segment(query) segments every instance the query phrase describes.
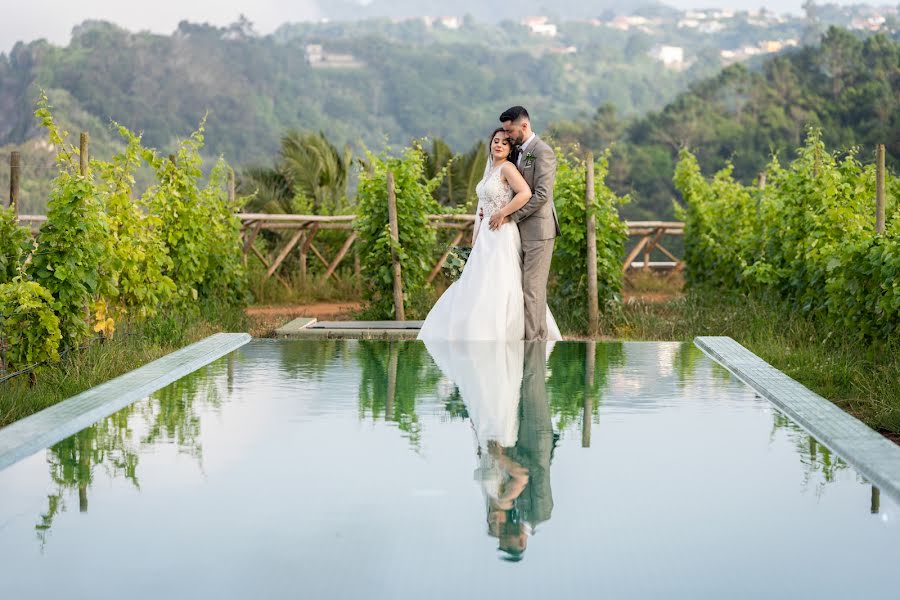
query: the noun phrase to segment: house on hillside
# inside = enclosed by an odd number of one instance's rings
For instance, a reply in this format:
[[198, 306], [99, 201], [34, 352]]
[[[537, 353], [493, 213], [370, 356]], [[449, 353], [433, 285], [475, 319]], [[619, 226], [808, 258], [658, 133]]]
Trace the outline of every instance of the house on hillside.
[[685, 53], [684, 48], [676, 46], [662, 45], [655, 45], [648, 53], [651, 58], [660, 62], [667, 68], [675, 70], [679, 70], [685, 67]]
[[521, 21], [521, 24], [529, 29], [532, 34], [542, 35], [549, 37], [555, 37], [558, 33], [556, 24], [549, 23], [549, 17], [543, 16], [537, 16], [533, 17], [527, 17]]
[[360, 68], [364, 66], [363, 62], [358, 60], [351, 54], [342, 54], [326, 52], [321, 44], [308, 44], [305, 48], [306, 63], [315, 68]]

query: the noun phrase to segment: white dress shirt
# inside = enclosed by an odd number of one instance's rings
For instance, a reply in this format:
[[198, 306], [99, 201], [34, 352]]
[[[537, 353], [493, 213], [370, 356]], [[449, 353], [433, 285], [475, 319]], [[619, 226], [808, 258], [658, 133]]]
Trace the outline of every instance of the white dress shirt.
[[535, 137], [535, 133], [533, 131], [529, 138], [519, 147], [520, 153], [517, 159], [517, 167], [521, 167], [521, 162], [523, 158], [527, 152], [527, 148]]

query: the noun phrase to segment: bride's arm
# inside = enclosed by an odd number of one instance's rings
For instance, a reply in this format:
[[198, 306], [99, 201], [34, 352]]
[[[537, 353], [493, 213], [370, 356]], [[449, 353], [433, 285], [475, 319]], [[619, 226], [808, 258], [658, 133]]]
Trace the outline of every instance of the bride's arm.
[[504, 206], [499, 212], [503, 218], [507, 218], [526, 204], [532, 198], [532, 193], [530, 188], [525, 180], [514, 165], [510, 163], [505, 163], [502, 168], [502, 173], [513, 190], [515, 194], [511, 201]]

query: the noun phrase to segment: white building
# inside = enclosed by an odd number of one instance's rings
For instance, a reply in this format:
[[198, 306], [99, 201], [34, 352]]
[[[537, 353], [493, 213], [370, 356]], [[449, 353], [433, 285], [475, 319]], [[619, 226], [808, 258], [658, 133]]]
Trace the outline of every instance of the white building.
[[444, 16], [438, 18], [438, 22], [444, 27], [448, 29], [459, 29], [462, 25], [462, 21], [459, 17], [451, 16]]
[[661, 45], [657, 45], [650, 50], [649, 54], [653, 59], [663, 63], [665, 67], [673, 69], [679, 69], [683, 67], [685, 63], [685, 57], [684, 48], [675, 46]]
[[532, 34], [541, 35], [551, 37], [555, 37], [558, 33], [556, 24], [549, 23], [549, 18], [545, 16], [537, 16], [533, 17], [527, 17], [521, 21], [522, 25], [529, 28]]
[[364, 66], [362, 62], [357, 60], [352, 54], [338, 54], [325, 52], [321, 44], [308, 44], [305, 48], [305, 52], [307, 63], [315, 68], [360, 68]]

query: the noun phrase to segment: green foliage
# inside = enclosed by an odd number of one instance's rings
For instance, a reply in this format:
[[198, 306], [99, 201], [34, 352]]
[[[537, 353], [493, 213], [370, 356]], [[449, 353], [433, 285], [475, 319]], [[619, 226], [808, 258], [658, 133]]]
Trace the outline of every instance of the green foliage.
[[[747, 189], [732, 181], [727, 170], [708, 183], [700, 174], [695, 158], [684, 151], [675, 179], [686, 200], [686, 259], [690, 284], [718, 288], [757, 288], [769, 291], [791, 302], [795, 309], [822, 318], [834, 328], [849, 331], [863, 339], [889, 339], [900, 327], [900, 218], [893, 200], [887, 205], [888, 225], [884, 234], [874, 233], [875, 167], [862, 165], [852, 151], [840, 160], [827, 152], [819, 131], [811, 130], [804, 147], [799, 150], [797, 159], [784, 169], [774, 160], [770, 166], [767, 186], [763, 193]], [[900, 188], [897, 179], [887, 174], [887, 197], [895, 199]]]
[[0, 206], [0, 284], [8, 282], [18, 275], [26, 252], [30, 246], [30, 238], [28, 230], [24, 227], [18, 225], [14, 209]]
[[20, 276], [9, 283], [0, 284], [0, 342], [6, 344], [5, 356], [8, 368], [16, 369], [60, 358], [58, 348], [62, 337], [58, 319], [52, 307], [54, 300], [49, 291], [34, 281], [23, 281]]
[[224, 293], [222, 300], [238, 302], [246, 300], [246, 276], [240, 253], [240, 224], [236, 214], [236, 206], [230, 206], [223, 186], [229, 169], [221, 160], [213, 170], [207, 185], [201, 189], [200, 182], [202, 178], [200, 151], [204, 142], [204, 123], [198, 129], [179, 145], [178, 153], [169, 158], [162, 157], [153, 149], [142, 149], [142, 156], [155, 170], [159, 182], [146, 191], [146, 204], [148, 211], [159, 219], [167, 254], [171, 259], [171, 268], [164, 273], [175, 282], [177, 301], [186, 306], [202, 297], [207, 298]]
[[476, 186], [482, 177], [488, 154], [487, 144], [480, 139], [466, 153], [456, 154], [442, 138], [433, 140], [431, 150], [426, 153], [426, 164], [425, 169], [427, 178], [435, 177], [443, 171], [444, 175], [439, 186], [433, 192], [433, 197], [445, 206], [474, 208], [477, 204]]
[[306, 199], [311, 202], [314, 214], [337, 214], [347, 207], [347, 186], [352, 159], [351, 150], [347, 146], [341, 151], [329, 142], [324, 133], [302, 133], [296, 130], [290, 130], [281, 139], [281, 168], [291, 183], [295, 197]]
[[[364, 293], [369, 305], [367, 311], [372, 318], [394, 318], [393, 292], [392, 248], [397, 252], [401, 265], [404, 302], [408, 317], [413, 318], [427, 312], [430, 287], [426, 282], [437, 234], [428, 219], [428, 215], [442, 213], [442, 208], [433, 198], [432, 193], [440, 183], [443, 172], [429, 179], [425, 178], [425, 154], [419, 145], [414, 145], [405, 149], [399, 157], [391, 157], [386, 152], [378, 155], [366, 152], [368, 167], [360, 176], [357, 205], [357, 217], [353, 225], [359, 233], [359, 246], [363, 271], [368, 278]], [[394, 174], [398, 218], [399, 242], [393, 245], [390, 234], [387, 194], [387, 174], [390, 170]]]
[[[594, 341], [585, 343], [561, 343], [556, 345], [548, 360], [548, 370], [550, 374], [547, 381], [547, 389], [553, 414], [557, 419], [557, 430], [564, 430], [572, 423], [584, 418], [593, 419], [598, 413], [602, 400], [602, 392], [607, 388], [609, 375], [611, 368], [624, 366], [626, 357], [623, 344], [615, 342], [598, 343]], [[589, 413], [585, 415], [585, 398], [589, 399]]]
[[[550, 298], [556, 315], [563, 316], [565, 329], [586, 330], [587, 268], [586, 221], [588, 214], [585, 201], [586, 191], [586, 166], [583, 161], [566, 157], [557, 151], [557, 169], [554, 193], [554, 201], [560, 223], [561, 235], [556, 239], [551, 276]], [[607, 187], [605, 182], [608, 171], [609, 151], [605, 151], [595, 163], [595, 199], [590, 211], [596, 222], [597, 252], [598, 298], [601, 309], [612, 308], [619, 300], [622, 286], [621, 261], [628, 230], [618, 215], [617, 208], [629, 199], [619, 197]]]
[[676, 215], [685, 222], [685, 245], [684, 260], [690, 267], [686, 274], [686, 282], [690, 284], [702, 282], [711, 286], [731, 286], [743, 281], [743, 271], [754, 258], [758, 249], [753, 231], [754, 224], [757, 220], [757, 205], [758, 199], [750, 189], [733, 180], [731, 166], [724, 168], [709, 182], [703, 177], [698, 161], [686, 148], [680, 152], [674, 179], [675, 185], [686, 200], [686, 209], [676, 205]]
[[[58, 358], [57, 350], [61, 342], [66, 349], [77, 348], [94, 331], [111, 337], [116, 325], [112, 315], [130, 311], [142, 320], [177, 302], [181, 310], [199, 311], [197, 300], [214, 300], [230, 306], [246, 301], [247, 291], [240, 241], [240, 222], [223, 186], [231, 171], [222, 160], [214, 167], [204, 188], [199, 187], [203, 127], [181, 146], [178, 164], [158, 158], [155, 151], [142, 147], [140, 138], [123, 127], [118, 128], [127, 145], [109, 162], [93, 161], [86, 175], [81, 173], [78, 151], [66, 142], [67, 135], [55, 122], [44, 95], [36, 112], [57, 152], [60, 173], [53, 184], [47, 221], [40, 231], [33, 252], [23, 261], [28, 233], [15, 226], [12, 211], [0, 211], [3, 258], [2, 284], [13, 268], [20, 273], [4, 289], [2, 335], [12, 347], [9, 361], [20, 367], [29, 366], [24, 360], [39, 362]], [[144, 157], [160, 175], [161, 182], [139, 200], [132, 199], [135, 173]]]
[[440, 372], [430, 359], [426, 347], [420, 343], [402, 343], [364, 340], [359, 343], [355, 358], [360, 365], [361, 377], [359, 388], [359, 409], [361, 417], [371, 416], [373, 420], [393, 421], [409, 440], [413, 447], [419, 447], [421, 434], [421, 424], [416, 412], [417, 400], [424, 392], [433, 389], [440, 377]]
[[117, 273], [118, 287], [118, 304], [127, 310], [136, 310], [140, 316], [153, 315], [159, 308], [168, 304], [175, 291], [175, 283], [164, 273], [172, 271], [173, 265], [162, 237], [161, 220], [158, 215], [150, 211], [143, 200], [136, 201], [133, 197], [134, 173], [140, 164], [141, 138], [119, 125], [119, 133], [127, 142], [126, 148], [109, 162], [93, 162], [92, 167], [100, 181], [98, 193], [108, 218], [111, 241], [111, 259], [109, 266]]
[[41, 99], [36, 115], [48, 129], [51, 142], [59, 149], [58, 161], [62, 170], [55, 181], [48, 206], [47, 222], [41, 228], [37, 246], [27, 270], [28, 275], [52, 294], [54, 310], [57, 314], [64, 347], [76, 347], [90, 335], [90, 309], [99, 297], [115, 297], [116, 291], [115, 274], [108, 268], [112, 261], [109, 223], [100, 200], [96, 183], [90, 172], [85, 175], [80, 174], [75, 159], [78, 152], [65, 141], [66, 133], [57, 129], [45, 98]]
[[471, 253], [472, 248], [464, 246], [452, 246], [449, 254], [442, 267], [443, 271], [451, 282], [457, 280], [461, 275], [467, 261]]
[[237, 214], [244, 200], [237, 198], [231, 204], [226, 189], [228, 179], [233, 173], [224, 159], [220, 159], [211, 171], [208, 184], [201, 190], [200, 198], [207, 224], [205, 252], [208, 260], [206, 273], [200, 290], [202, 298], [231, 304], [244, 305], [248, 299], [248, 290], [247, 273], [243, 261], [241, 237], [241, 221]]

